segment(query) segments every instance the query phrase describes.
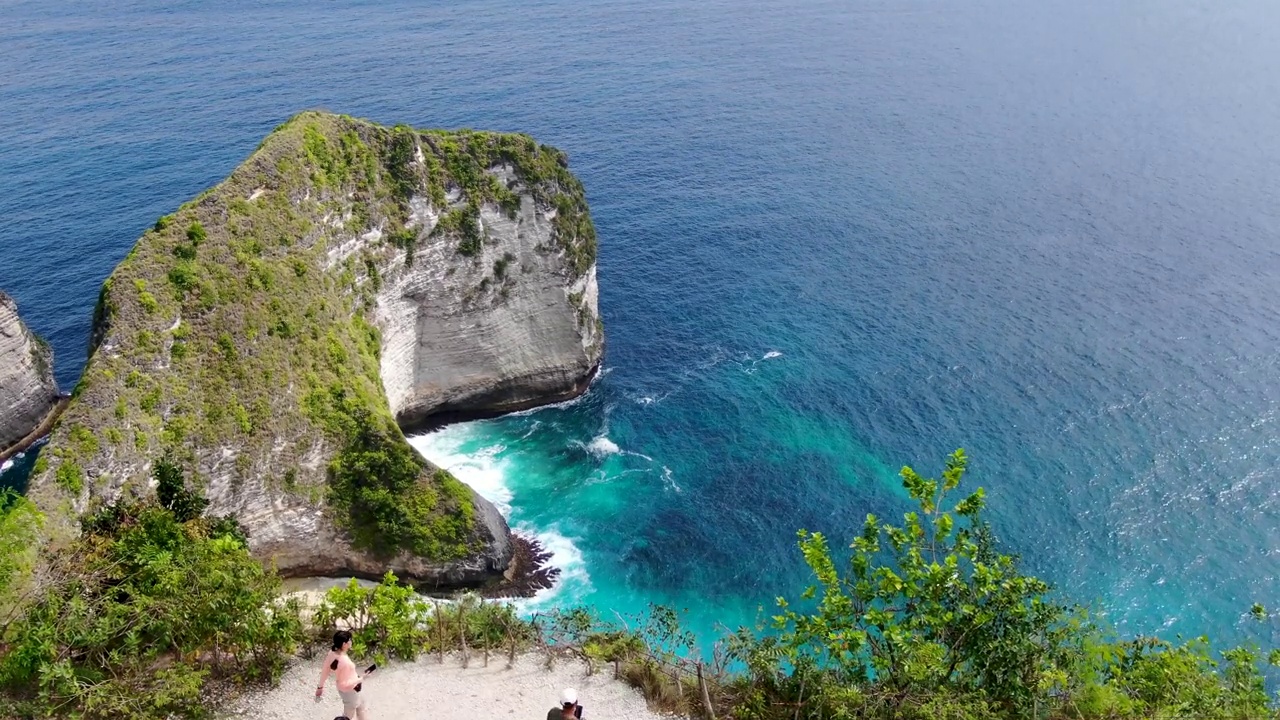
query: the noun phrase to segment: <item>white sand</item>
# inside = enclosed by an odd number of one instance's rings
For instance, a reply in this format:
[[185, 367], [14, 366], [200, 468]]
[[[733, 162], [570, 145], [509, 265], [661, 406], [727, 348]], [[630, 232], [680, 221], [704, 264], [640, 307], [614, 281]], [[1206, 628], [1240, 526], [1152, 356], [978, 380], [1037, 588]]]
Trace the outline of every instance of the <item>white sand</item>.
[[[612, 678], [612, 669], [607, 666], [587, 677], [583, 663], [557, 659], [554, 671], [545, 671], [541, 655], [522, 655], [510, 671], [504, 654], [491, 655], [488, 668], [484, 668], [482, 655], [475, 653], [467, 670], [462, 668], [460, 657], [448, 657], [441, 665], [435, 656], [424, 657], [413, 663], [394, 663], [378, 669], [365, 683], [369, 720], [454, 720], [459, 717], [544, 720], [548, 710], [554, 706], [563, 687], [577, 688], [585, 720], [654, 720], [665, 717], [648, 709], [644, 698], [628, 685]], [[277, 688], [247, 695], [232, 703], [221, 715], [225, 717], [263, 718], [267, 720], [333, 720], [343, 709], [331, 678], [321, 703], [314, 703], [314, 690], [320, 671], [318, 659], [299, 663], [289, 670]]]

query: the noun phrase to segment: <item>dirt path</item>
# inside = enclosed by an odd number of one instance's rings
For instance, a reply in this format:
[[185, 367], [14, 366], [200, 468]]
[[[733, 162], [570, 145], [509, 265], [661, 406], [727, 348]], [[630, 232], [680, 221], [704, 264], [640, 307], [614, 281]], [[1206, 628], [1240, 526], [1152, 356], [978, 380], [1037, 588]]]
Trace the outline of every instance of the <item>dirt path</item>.
[[[665, 717], [649, 710], [644, 699], [632, 688], [613, 678], [608, 669], [587, 677], [581, 663], [558, 662], [554, 671], [545, 671], [539, 657], [521, 656], [511, 670], [506, 669], [506, 657], [492, 656], [487, 669], [479, 656], [473, 656], [469, 669], [463, 669], [458, 657], [448, 657], [442, 665], [432, 656], [413, 663], [395, 663], [379, 669], [366, 683], [363, 691], [368, 694], [369, 720], [454, 720], [458, 717], [530, 720], [544, 720], [564, 687], [576, 688], [584, 710], [584, 720], [654, 720]], [[233, 703], [221, 715], [228, 718], [262, 718], [266, 720], [331, 720], [342, 713], [341, 703], [331, 680], [319, 705], [313, 699], [319, 668], [315, 663], [300, 663], [289, 671], [276, 689], [249, 694]]]

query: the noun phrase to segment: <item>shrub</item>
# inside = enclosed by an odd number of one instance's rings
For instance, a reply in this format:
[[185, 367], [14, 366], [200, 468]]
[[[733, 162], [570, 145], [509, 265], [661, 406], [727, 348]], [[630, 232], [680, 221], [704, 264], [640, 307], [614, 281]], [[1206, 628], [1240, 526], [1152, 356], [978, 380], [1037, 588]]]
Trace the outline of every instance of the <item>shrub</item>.
[[[730, 680], [722, 700], [740, 717], [781, 718], [775, 707], [801, 707], [803, 717], [1006, 719], [1041, 717], [1119, 720], [1145, 718], [1245, 719], [1271, 717], [1255, 651], [1236, 647], [1215, 658], [1205, 639], [1177, 645], [1147, 637], [1120, 643], [1109, 640], [1086, 612], [1054, 601], [1045, 582], [1019, 572], [1015, 558], [999, 552], [991, 530], [981, 517], [984, 499], [981, 488], [952, 505], [945, 500], [960, 485], [968, 461], [962, 450], [952, 455], [940, 480], [925, 479], [908, 467], [902, 470], [903, 485], [918, 508], [904, 515], [902, 525], [891, 525], [868, 515], [861, 534], [853, 540], [847, 570], [838, 569], [823, 535], [801, 532], [799, 545], [816, 581], [796, 602], [780, 599], [772, 633], [758, 634], [743, 629], [726, 640], [730, 656], [742, 664], [746, 676]], [[1255, 606], [1254, 615], [1265, 619], [1265, 610]]]
[[360, 657], [371, 656], [378, 662], [386, 662], [389, 657], [407, 660], [415, 659], [426, 641], [427, 636], [424, 627], [429, 607], [411, 588], [399, 584], [394, 574], [388, 572], [380, 584], [371, 588], [361, 587], [354, 578], [347, 585], [329, 589], [314, 616], [314, 624], [328, 632], [340, 626], [350, 629], [353, 634], [352, 654]]
[[156, 461], [152, 476], [157, 482], [156, 494], [159, 505], [170, 511], [178, 522], [185, 523], [201, 516], [208, 505], [208, 500], [199, 494], [186, 489], [182, 469], [167, 458]]
[[512, 604], [501, 602], [486, 602], [472, 592], [457, 598], [454, 602], [438, 604], [428, 618], [426, 626], [430, 650], [443, 651], [462, 649], [510, 649], [514, 642], [515, 648], [524, 648], [536, 638], [536, 631], [531, 624], [517, 616]]
[[536, 636], [534, 626], [518, 617], [512, 604], [498, 602], [485, 602], [475, 594], [467, 594], [451, 602], [430, 602], [416, 594], [410, 587], [400, 584], [394, 574], [388, 572], [378, 586], [362, 587], [355, 579], [343, 586], [331, 588], [316, 610], [313, 620], [322, 640], [327, 640], [333, 629], [348, 628], [353, 632], [352, 653], [358, 656], [371, 656], [378, 662], [384, 662], [390, 657], [412, 661], [420, 652], [471, 649], [507, 650], [513, 647], [526, 649]]
[[479, 210], [477, 205], [470, 202], [462, 206], [449, 211], [441, 218], [432, 232], [433, 235], [448, 236], [455, 236], [459, 237], [458, 253], [470, 257], [477, 255], [481, 250], [484, 238], [480, 228], [479, 219]]
[[55, 474], [55, 480], [59, 486], [72, 495], [78, 495], [83, 490], [84, 472], [80, 465], [76, 462], [68, 459], [60, 463]]
[[139, 405], [142, 410], [148, 413], [155, 413], [159, 407], [164, 394], [160, 386], [156, 386], [151, 388], [140, 398]]
[[199, 285], [199, 277], [195, 266], [189, 261], [183, 261], [174, 266], [169, 272], [167, 277], [177, 292], [179, 299]]
[[198, 246], [204, 242], [207, 238], [207, 233], [199, 221], [193, 221], [187, 230], [186, 237], [192, 246]]
[[420, 185], [419, 177], [412, 165], [418, 147], [416, 133], [409, 127], [401, 125], [395, 127], [391, 132], [389, 140], [385, 147], [383, 161], [391, 188], [398, 197], [408, 199]]
[[22, 584], [21, 580], [27, 576], [34, 567], [38, 534], [44, 523], [44, 517], [31, 502], [9, 487], [0, 492], [0, 616], [8, 617], [13, 613]]
[[233, 362], [238, 359], [239, 354], [234, 339], [227, 333], [221, 333], [217, 338], [216, 343], [220, 353], [225, 360], [229, 362]]
[[996, 552], [990, 531], [979, 517], [984, 497], [980, 489], [949, 508], [942, 503], [960, 482], [968, 459], [959, 450], [950, 459], [941, 481], [923, 479], [908, 467], [902, 470], [904, 486], [920, 510], [905, 515], [903, 527], [880, 523], [875, 516], [868, 515], [861, 535], [854, 539], [848, 574], [838, 572], [824, 536], [800, 532], [800, 548], [818, 583], [804, 592], [804, 600], [818, 599], [816, 611], [799, 612], [783, 599], [776, 622], [779, 649], [800, 676], [814, 675], [842, 684], [874, 684], [895, 695], [899, 705], [944, 687], [962, 693], [982, 693], [1009, 710], [1024, 713], [1031, 704], [1040, 674], [1050, 669], [1065, 626], [1066, 609], [1048, 598], [1048, 584], [1018, 572], [1014, 558]]
[[240, 682], [277, 678], [301, 633], [296, 603], [278, 602], [279, 580], [250, 557], [241, 537], [201, 518], [180, 522], [173, 513], [157, 504], [110, 507], [85, 518], [83, 538], [49, 558], [48, 583], [23, 615], [7, 626], [0, 662], [0, 686], [22, 715], [49, 716], [158, 718], [205, 715], [205, 687], [212, 679]]
[[76, 452], [82, 455], [91, 455], [95, 453], [99, 450], [99, 444], [95, 435], [88, 428], [81, 424], [77, 423], [72, 426], [68, 434], [68, 438], [69, 442]]
[[493, 273], [496, 279], [500, 281], [504, 279], [507, 269], [511, 262], [516, 259], [512, 253], [508, 252], [501, 257], [495, 260], [493, 264]]

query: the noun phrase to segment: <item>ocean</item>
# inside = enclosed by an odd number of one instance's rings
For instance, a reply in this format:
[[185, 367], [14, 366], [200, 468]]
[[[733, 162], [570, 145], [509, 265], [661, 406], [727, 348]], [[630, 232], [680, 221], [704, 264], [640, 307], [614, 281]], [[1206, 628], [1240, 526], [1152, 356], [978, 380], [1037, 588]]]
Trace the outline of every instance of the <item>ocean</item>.
[[[372, 2], [46, 2], [0, 1], [0, 285], [55, 348], [59, 381], [70, 389], [83, 366], [98, 286], [153, 220], [226, 176], [276, 124], [303, 108], [324, 108], [391, 124], [521, 131], [565, 150], [586, 188], [600, 238], [599, 280], [608, 340], [605, 367], [587, 395], [570, 403], [415, 437], [414, 445], [506, 508], [514, 527], [542, 538], [564, 571], [561, 583], [526, 608], [582, 603], [625, 614], [659, 601], [685, 610], [699, 630], [753, 622], [780, 594], [795, 594], [808, 579], [794, 540], [801, 527], [847, 541], [869, 511], [890, 519], [907, 509], [896, 475], [904, 463], [933, 474], [958, 446], [972, 457], [967, 486], [987, 488], [992, 522], [1005, 547], [1069, 598], [1096, 606], [1123, 632], [1276, 641], [1278, 637], [1243, 619], [1250, 604], [1280, 597], [1280, 372], [1280, 6], [1270, 0], [970, 0], [744, 0]], [[30, 456], [4, 477], [16, 485]]]

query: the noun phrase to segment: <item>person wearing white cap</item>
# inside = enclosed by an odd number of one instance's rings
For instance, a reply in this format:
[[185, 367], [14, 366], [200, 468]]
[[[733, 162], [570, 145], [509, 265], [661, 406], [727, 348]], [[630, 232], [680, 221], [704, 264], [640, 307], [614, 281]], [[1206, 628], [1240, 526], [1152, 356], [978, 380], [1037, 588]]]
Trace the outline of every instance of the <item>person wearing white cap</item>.
[[560, 705], [548, 711], [547, 720], [581, 720], [582, 716], [582, 707], [578, 702], [576, 690], [572, 688], [567, 688], [561, 692]]

